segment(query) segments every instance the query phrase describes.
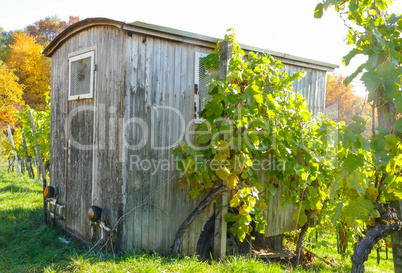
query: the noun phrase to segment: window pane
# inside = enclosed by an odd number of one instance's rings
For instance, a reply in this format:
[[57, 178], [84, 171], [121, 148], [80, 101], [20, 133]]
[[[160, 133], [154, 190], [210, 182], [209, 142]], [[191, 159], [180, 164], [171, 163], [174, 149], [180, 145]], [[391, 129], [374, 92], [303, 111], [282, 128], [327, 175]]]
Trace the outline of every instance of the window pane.
[[91, 56], [85, 58], [71, 62], [71, 67], [70, 92], [70, 96], [76, 96], [90, 94], [91, 92]]

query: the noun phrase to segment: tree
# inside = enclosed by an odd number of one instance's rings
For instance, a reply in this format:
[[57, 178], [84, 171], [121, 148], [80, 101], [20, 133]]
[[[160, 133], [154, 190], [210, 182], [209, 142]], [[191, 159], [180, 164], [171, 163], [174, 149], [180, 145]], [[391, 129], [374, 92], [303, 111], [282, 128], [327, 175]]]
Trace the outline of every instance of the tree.
[[37, 43], [34, 37], [24, 33], [13, 33], [12, 37], [14, 41], [10, 46], [10, 50], [7, 56], [7, 66], [14, 71], [15, 75], [19, 78], [19, 83], [24, 86], [24, 93], [22, 97], [26, 104], [37, 110], [44, 110], [47, 103], [45, 94], [50, 90], [50, 60], [40, 53], [43, 49], [43, 46]]
[[0, 131], [5, 131], [8, 125], [14, 125], [17, 120], [13, 115], [14, 112], [23, 108], [24, 103], [22, 99], [23, 91], [23, 86], [18, 83], [18, 77], [14, 75], [13, 71], [7, 68], [5, 64], [0, 61], [0, 117]]
[[[400, 213], [388, 204], [392, 201], [399, 201], [402, 197], [402, 179], [400, 175], [402, 163], [402, 94], [401, 85], [402, 71], [400, 67], [402, 63], [402, 38], [400, 34], [402, 30], [402, 16], [394, 14], [387, 15], [388, 6], [392, 4], [392, 0], [327, 0], [317, 5], [315, 12], [315, 17], [320, 18], [325, 10], [332, 6], [338, 12], [348, 28], [347, 43], [355, 46], [343, 59], [344, 64], [348, 65], [351, 59], [358, 55], [365, 55], [368, 60], [344, 81], [347, 86], [358, 74], [363, 73], [362, 80], [369, 92], [368, 101], [372, 103], [376, 112], [379, 126], [376, 132], [373, 126], [373, 136], [370, 142], [363, 140], [360, 133], [365, 125], [363, 120], [355, 118], [355, 124], [350, 124], [344, 134], [343, 145], [344, 149], [339, 155], [344, 164], [343, 180], [339, 188], [339, 195], [344, 188], [348, 193], [355, 192], [356, 200], [353, 206], [342, 206], [345, 217], [353, 218], [353, 208], [364, 208], [364, 214], [355, 214], [354, 220], [364, 221], [367, 228], [363, 238], [356, 246], [352, 259], [352, 272], [365, 272], [364, 264], [375, 244], [385, 237], [402, 229], [402, 223], [399, 218]], [[393, 240], [394, 260], [395, 269], [400, 270], [402, 266], [400, 252], [395, 250], [401, 247], [402, 242], [392, 235]], [[396, 205], [398, 211], [401, 206]]]
[[[13, 117], [16, 121], [12, 130], [15, 146], [15, 150], [19, 158], [25, 158], [25, 153], [23, 141], [25, 137], [27, 148], [28, 157], [34, 157], [35, 155], [34, 149], [36, 149], [35, 141], [39, 142], [42, 158], [44, 162], [49, 162], [50, 154], [50, 141], [49, 137], [50, 133], [50, 104], [48, 104], [44, 111], [36, 111], [32, 109], [26, 104], [25, 108], [20, 107], [19, 111], [14, 113]], [[0, 145], [2, 149], [1, 156], [9, 156], [14, 150], [8, 138], [5, 137], [1, 138]], [[34, 120], [37, 134], [33, 135], [29, 114], [31, 110]], [[46, 99], [49, 100], [48, 94], [46, 94]]]
[[41, 19], [30, 25], [25, 28], [25, 32], [32, 36], [36, 37], [38, 43], [45, 46], [57, 36], [61, 32], [66, 28], [71, 25], [79, 21], [80, 21], [79, 17], [73, 16], [69, 16], [68, 22], [62, 21], [56, 16], [52, 16], [50, 17], [46, 17], [45, 19]]
[[12, 31], [7, 32], [2, 28], [0, 26], [0, 61], [4, 62], [8, 53], [9, 49], [9, 46], [12, 42]]
[[352, 122], [352, 117], [360, 114], [358, 113], [362, 111], [359, 108], [361, 101], [356, 95], [354, 95], [353, 85], [350, 84], [346, 87], [343, 82], [345, 78], [341, 75], [337, 74], [333, 75], [329, 74], [327, 75], [326, 96], [326, 102], [325, 104], [326, 108], [336, 105], [338, 111], [337, 116], [333, 116], [334, 120], [340, 120], [344, 121], [347, 126]]

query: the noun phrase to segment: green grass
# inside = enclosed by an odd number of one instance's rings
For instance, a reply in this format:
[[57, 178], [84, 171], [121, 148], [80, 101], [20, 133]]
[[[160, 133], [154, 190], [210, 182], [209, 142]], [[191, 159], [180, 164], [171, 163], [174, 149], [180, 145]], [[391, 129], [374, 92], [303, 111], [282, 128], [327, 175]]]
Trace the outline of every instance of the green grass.
[[44, 267], [58, 262], [59, 258], [74, 253], [75, 248], [79, 249], [79, 245], [67, 247], [60, 242], [58, 237], [63, 235], [61, 231], [42, 224], [42, 184], [36, 181], [5, 174], [4, 166], [0, 171], [0, 272], [42, 272]]
[[[269, 264], [265, 261], [254, 258], [240, 257], [233, 257], [224, 262], [218, 262], [214, 261], [210, 264], [199, 260], [195, 257], [176, 258], [170, 257], [161, 257], [157, 255], [126, 253], [122, 258], [106, 253], [85, 255], [90, 247], [73, 241], [67, 245], [60, 241], [59, 237], [71, 240], [61, 229], [42, 225], [42, 184], [36, 181], [17, 177], [13, 174], [6, 174], [6, 167], [0, 167], [0, 272], [301, 272], [350, 272], [350, 257], [343, 258], [336, 253], [336, 241], [333, 235], [324, 235], [319, 240], [320, 249], [311, 249], [320, 256], [325, 256], [336, 259], [339, 263], [336, 268], [332, 268], [322, 262], [318, 267], [302, 269], [290, 270], [286, 264]], [[383, 258], [379, 267], [376, 262], [375, 253], [366, 264], [367, 272], [391, 272], [393, 268], [392, 259], [385, 261], [385, 253], [382, 252]]]

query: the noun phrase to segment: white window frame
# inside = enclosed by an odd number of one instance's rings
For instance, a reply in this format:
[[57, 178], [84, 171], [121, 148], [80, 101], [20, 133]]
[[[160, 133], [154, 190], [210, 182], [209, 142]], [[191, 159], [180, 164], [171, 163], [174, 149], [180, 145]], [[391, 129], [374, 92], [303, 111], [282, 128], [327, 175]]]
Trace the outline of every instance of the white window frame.
[[[92, 49], [91, 50], [84, 53], [82, 53], [78, 52], [71, 56], [69, 56], [69, 81], [68, 96], [68, 100], [77, 100], [82, 99], [93, 98], [94, 96], [94, 89], [95, 69], [95, 51], [96, 50]], [[71, 63], [75, 61], [83, 59], [90, 57], [91, 57], [91, 61], [90, 82], [90, 93], [81, 95], [71, 95]]]
[[204, 120], [200, 118], [200, 95], [199, 97], [200, 83], [199, 72], [200, 59], [205, 57], [209, 55], [208, 53], [195, 52], [195, 67], [194, 82], [197, 86], [197, 93], [194, 94], [195, 106], [195, 123], [198, 124], [202, 123]]

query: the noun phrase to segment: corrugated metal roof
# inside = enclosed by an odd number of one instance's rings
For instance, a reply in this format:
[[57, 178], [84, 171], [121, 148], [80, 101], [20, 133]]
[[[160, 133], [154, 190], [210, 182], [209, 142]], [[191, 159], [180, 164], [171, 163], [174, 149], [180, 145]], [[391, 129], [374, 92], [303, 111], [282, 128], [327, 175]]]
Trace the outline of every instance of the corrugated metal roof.
[[[51, 57], [55, 50], [70, 37], [85, 29], [96, 26], [112, 26], [123, 29], [130, 32], [139, 33], [152, 36], [184, 42], [210, 48], [214, 48], [219, 39], [212, 37], [166, 27], [146, 23], [137, 21], [132, 23], [127, 23], [106, 18], [88, 18], [68, 27], [53, 40], [50, 43], [44, 50], [45, 56]], [[271, 55], [285, 63], [305, 67], [326, 71], [332, 71], [340, 66], [333, 64], [319, 61], [291, 55], [266, 49], [240, 44], [244, 51], [265, 52]]]

